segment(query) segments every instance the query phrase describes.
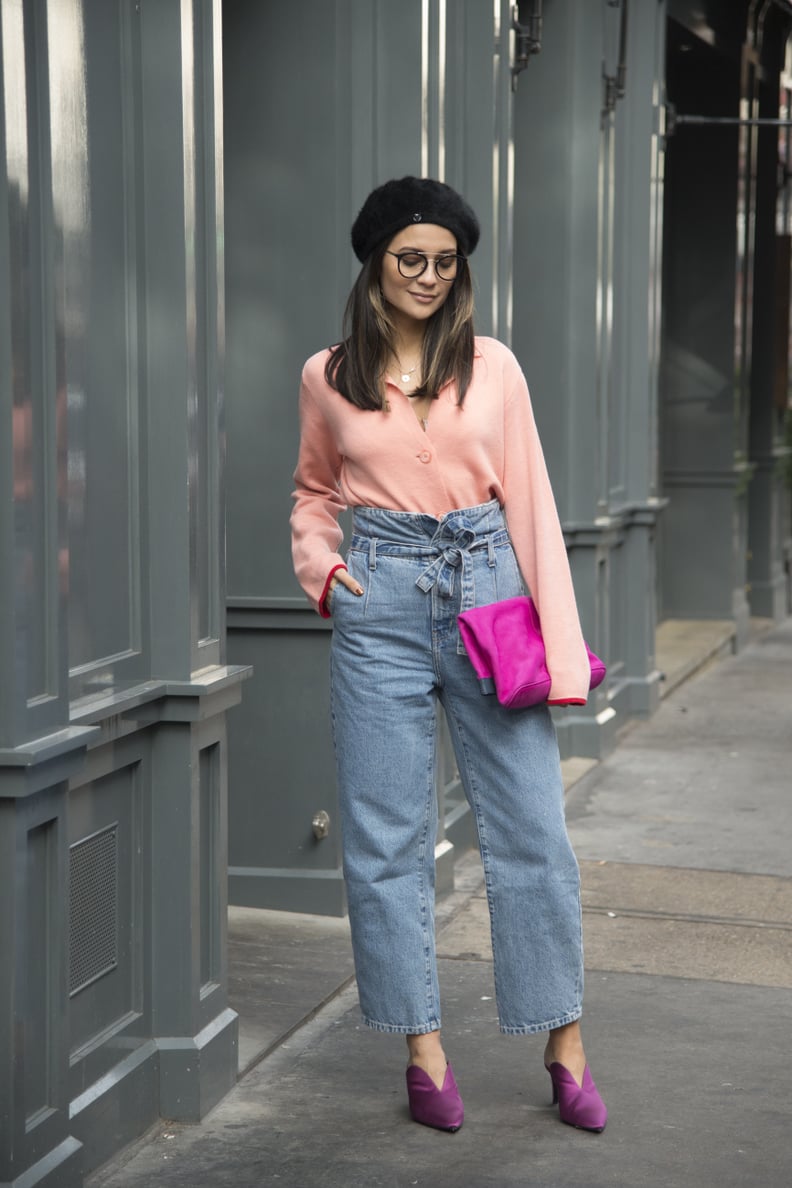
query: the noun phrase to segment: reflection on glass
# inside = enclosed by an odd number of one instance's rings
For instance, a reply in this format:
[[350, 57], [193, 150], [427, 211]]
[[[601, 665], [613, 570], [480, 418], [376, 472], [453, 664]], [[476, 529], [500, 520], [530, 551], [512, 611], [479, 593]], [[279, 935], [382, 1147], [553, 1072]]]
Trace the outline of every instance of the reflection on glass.
[[124, 6], [100, 0], [63, 0], [47, 7], [53, 196], [56, 225], [56, 314], [62, 337], [62, 384], [68, 429], [67, 483], [70, 560], [68, 643], [70, 669], [82, 673], [81, 692], [90, 692], [91, 678], [112, 679], [115, 661], [139, 648], [134, 593], [138, 577], [136, 537], [133, 532], [134, 491], [133, 466], [137, 461], [134, 257], [134, 220], [127, 156], [132, 150], [124, 98], [132, 91], [128, 81], [129, 34], [123, 22]]
[[38, 294], [34, 292], [35, 262], [31, 257], [30, 170], [28, 152], [28, 120], [24, 41], [25, 31], [21, 0], [10, 0], [0, 6], [3, 50], [3, 93], [8, 194], [10, 288], [13, 479], [15, 518], [15, 592], [17, 677], [29, 701], [47, 692], [47, 612], [44, 484], [42, 414], [44, 395], [40, 357], [32, 348], [32, 316]]
[[[187, 246], [187, 299], [189, 455], [188, 459], [190, 502], [190, 584], [193, 615], [192, 635], [194, 640], [207, 641], [217, 637], [218, 629], [213, 562], [217, 549], [217, 528], [213, 520], [214, 510], [211, 449], [214, 437], [210, 422], [216, 394], [209, 389], [215, 376], [213, 327], [210, 320], [208, 293], [214, 291], [212, 254], [217, 246], [207, 224], [213, 212], [213, 194], [208, 190], [202, 134], [204, 119], [211, 108], [206, 91], [212, 84], [195, 65], [204, 61], [200, 40], [204, 35], [204, 21], [195, 22], [194, 4], [184, 4], [182, 8], [183, 98], [185, 117], [184, 123], [185, 231]], [[194, 654], [194, 662], [200, 668], [202, 661]]]

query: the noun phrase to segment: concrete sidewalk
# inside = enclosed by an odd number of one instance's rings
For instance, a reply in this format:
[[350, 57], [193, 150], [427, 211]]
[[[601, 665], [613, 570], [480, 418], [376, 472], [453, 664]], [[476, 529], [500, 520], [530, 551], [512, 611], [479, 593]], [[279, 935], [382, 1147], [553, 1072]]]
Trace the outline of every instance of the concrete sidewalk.
[[[359, 1024], [345, 922], [254, 912], [235, 916], [232, 960], [236, 1009], [260, 1017], [259, 1031], [247, 1029], [249, 1071], [199, 1128], [161, 1125], [87, 1183], [93, 1188], [224, 1188], [276, 1184], [281, 1188], [512, 1188], [642, 1188], [787, 1188], [792, 1182], [792, 1152], [789, 1074], [792, 1005], [792, 624], [792, 619], [678, 687], [649, 722], [630, 729], [615, 752], [576, 783], [568, 796], [568, 820], [583, 874], [587, 980], [586, 1041], [590, 1064], [611, 1112], [607, 1130], [598, 1136], [560, 1125], [542, 1065], [543, 1040], [504, 1038], [497, 1033], [486, 911], [477, 860], [468, 856], [460, 863], [457, 892], [440, 906], [439, 948], [446, 1044], [466, 1103], [466, 1123], [454, 1136], [410, 1123], [404, 1093], [404, 1041], [368, 1031]], [[280, 1043], [295, 1010], [306, 1022]], [[259, 960], [262, 927], [269, 940], [269, 961]]]

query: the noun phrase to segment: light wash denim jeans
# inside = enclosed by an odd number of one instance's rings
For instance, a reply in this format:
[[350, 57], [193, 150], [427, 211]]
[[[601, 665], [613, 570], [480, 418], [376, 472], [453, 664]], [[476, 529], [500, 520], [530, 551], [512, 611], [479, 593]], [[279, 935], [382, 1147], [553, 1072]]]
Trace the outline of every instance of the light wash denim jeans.
[[434, 934], [434, 850], [438, 818], [434, 780], [437, 700], [445, 710], [464, 788], [476, 820], [490, 912], [497, 1008], [503, 1033], [540, 1033], [580, 1018], [583, 980], [579, 870], [566, 832], [559, 755], [554, 727], [547, 706], [507, 711], [494, 696], [483, 696], [459, 638], [457, 612], [524, 592], [501, 507], [496, 502], [451, 512], [439, 519], [423, 514], [356, 508], [347, 567], [365, 590], [362, 597], [337, 584], [330, 603], [334, 623], [331, 656], [333, 730], [338, 770], [345, 874], [360, 1004], [366, 1024], [381, 1031], [414, 1034], [437, 1030], [441, 1023]]

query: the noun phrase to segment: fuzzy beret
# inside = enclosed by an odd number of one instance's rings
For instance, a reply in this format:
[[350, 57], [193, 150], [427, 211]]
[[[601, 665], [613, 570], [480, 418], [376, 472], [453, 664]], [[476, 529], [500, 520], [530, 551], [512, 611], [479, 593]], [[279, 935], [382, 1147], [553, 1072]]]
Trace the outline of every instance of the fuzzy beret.
[[431, 179], [408, 176], [401, 179], [388, 181], [373, 191], [367, 198], [352, 227], [351, 236], [353, 249], [359, 261], [364, 262], [382, 240], [389, 240], [402, 229], [412, 224], [425, 223], [439, 225], [451, 231], [456, 237], [459, 250], [465, 257], [472, 253], [478, 243], [480, 232], [479, 222], [474, 212], [459, 194], [446, 184]]

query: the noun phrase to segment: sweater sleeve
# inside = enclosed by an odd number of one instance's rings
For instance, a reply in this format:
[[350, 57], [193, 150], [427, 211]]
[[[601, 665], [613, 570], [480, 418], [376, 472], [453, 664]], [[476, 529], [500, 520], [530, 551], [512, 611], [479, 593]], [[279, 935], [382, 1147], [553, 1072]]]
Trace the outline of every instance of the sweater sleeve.
[[504, 481], [505, 511], [517, 559], [540, 616], [548, 666], [552, 681], [548, 702], [585, 704], [590, 686], [590, 666], [581, 630], [564, 539], [525, 380], [513, 355], [505, 367]]
[[291, 517], [292, 554], [295, 573], [301, 586], [317, 611], [324, 617], [330, 617], [325, 601], [333, 573], [346, 567], [338, 549], [344, 536], [337, 519], [346, 506], [339, 488], [339, 479], [342, 461], [334, 436], [320, 405], [310, 375], [310, 359], [303, 372], [299, 403], [300, 425], [300, 442], [297, 466], [294, 475], [295, 487]]

